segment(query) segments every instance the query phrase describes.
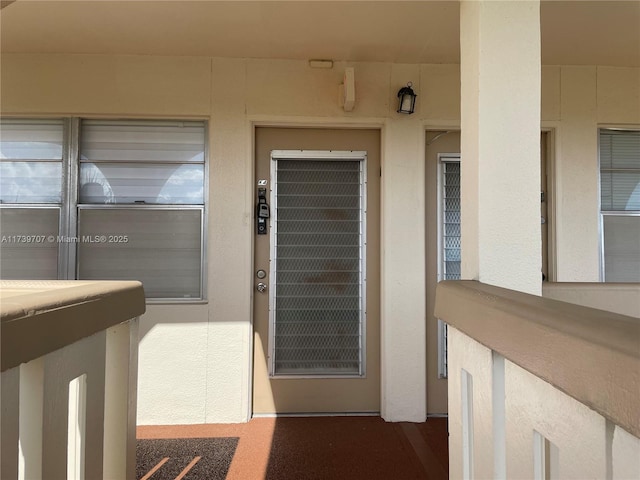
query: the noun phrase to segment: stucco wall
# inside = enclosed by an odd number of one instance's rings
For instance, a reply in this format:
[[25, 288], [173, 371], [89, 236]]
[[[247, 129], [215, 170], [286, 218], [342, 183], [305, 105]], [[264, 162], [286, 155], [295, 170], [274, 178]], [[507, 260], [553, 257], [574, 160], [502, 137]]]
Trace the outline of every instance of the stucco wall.
[[[346, 114], [337, 104], [337, 89], [347, 64], [338, 61], [331, 70], [313, 70], [303, 61], [183, 57], [2, 54], [0, 105], [3, 115], [45, 115], [176, 117], [206, 118], [210, 123], [210, 182], [208, 248], [208, 305], [152, 305], [141, 322], [139, 424], [234, 422], [248, 420], [250, 391], [253, 204], [252, 128], [255, 123], [382, 127], [382, 281], [381, 285], [383, 413], [388, 420], [418, 420], [425, 415], [425, 246], [424, 129], [459, 126], [459, 65], [407, 65], [376, 63], [348, 64], [355, 67], [357, 100], [354, 111]], [[557, 200], [557, 281], [593, 281], [599, 278], [598, 236], [597, 123], [639, 124], [640, 69], [595, 67], [544, 67], [542, 73], [542, 123], [555, 129]], [[395, 114], [395, 92], [408, 81], [413, 81], [418, 97], [417, 115], [405, 116]]]
[[599, 126], [640, 126], [640, 69], [586, 66], [549, 67], [553, 73], [555, 97], [560, 97], [552, 118], [543, 117], [543, 121], [548, 120], [548, 125], [555, 128], [555, 166], [556, 196], [555, 206], [556, 228], [556, 281], [600, 281], [600, 259], [598, 157], [598, 139], [597, 130]]
[[616, 313], [633, 317], [640, 318], [640, 284], [636, 283], [579, 283], [565, 282], [561, 283], [545, 282], [543, 286], [543, 297]]

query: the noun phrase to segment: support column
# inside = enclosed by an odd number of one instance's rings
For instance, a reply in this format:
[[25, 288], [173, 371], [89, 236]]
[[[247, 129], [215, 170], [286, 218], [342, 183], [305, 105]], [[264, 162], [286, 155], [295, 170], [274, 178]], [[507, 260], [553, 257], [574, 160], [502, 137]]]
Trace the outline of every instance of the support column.
[[540, 1], [487, 1], [462, 1], [460, 10], [461, 50], [461, 83], [462, 269], [461, 277], [537, 295], [541, 295], [540, 134], [541, 63], [540, 44]]
[[382, 203], [381, 246], [381, 416], [387, 421], [423, 422], [426, 417], [426, 354], [425, 251], [424, 128], [417, 115], [404, 115], [396, 113], [397, 90], [409, 81], [413, 82], [415, 90], [420, 93], [420, 71], [418, 65], [394, 65], [391, 71], [389, 120], [384, 131], [381, 188]]

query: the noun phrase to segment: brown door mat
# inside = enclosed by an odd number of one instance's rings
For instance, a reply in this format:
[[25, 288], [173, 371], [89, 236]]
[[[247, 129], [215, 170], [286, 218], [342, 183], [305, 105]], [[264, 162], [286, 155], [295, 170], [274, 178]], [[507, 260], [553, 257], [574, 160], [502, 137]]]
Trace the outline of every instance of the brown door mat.
[[224, 480], [227, 476], [228, 471], [239, 440], [236, 436], [226, 438], [157, 439], [149, 440], [138, 440], [136, 451], [137, 462], [136, 475], [137, 480], [164, 480], [185, 479], [198, 480], [202, 479], [213, 480]]

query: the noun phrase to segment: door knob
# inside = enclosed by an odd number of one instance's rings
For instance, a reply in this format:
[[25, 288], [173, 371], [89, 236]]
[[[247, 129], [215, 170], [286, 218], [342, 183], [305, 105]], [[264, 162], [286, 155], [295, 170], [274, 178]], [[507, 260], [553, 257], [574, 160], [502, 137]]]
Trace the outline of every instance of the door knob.
[[258, 292], [263, 293], [267, 290], [267, 286], [265, 283], [261, 282], [257, 284], [257, 288]]

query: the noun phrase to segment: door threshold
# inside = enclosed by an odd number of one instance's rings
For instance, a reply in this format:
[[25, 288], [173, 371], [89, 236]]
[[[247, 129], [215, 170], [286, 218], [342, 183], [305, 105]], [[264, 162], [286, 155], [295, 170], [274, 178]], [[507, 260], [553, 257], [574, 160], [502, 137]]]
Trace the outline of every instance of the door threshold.
[[314, 412], [293, 412], [289, 413], [256, 413], [252, 414], [252, 418], [272, 418], [295, 417], [367, 417], [380, 416], [380, 412], [326, 412], [322, 413]]
[[427, 418], [448, 418], [448, 414], [446, 413], [430, 413], [432, 414], [427, 414]]

